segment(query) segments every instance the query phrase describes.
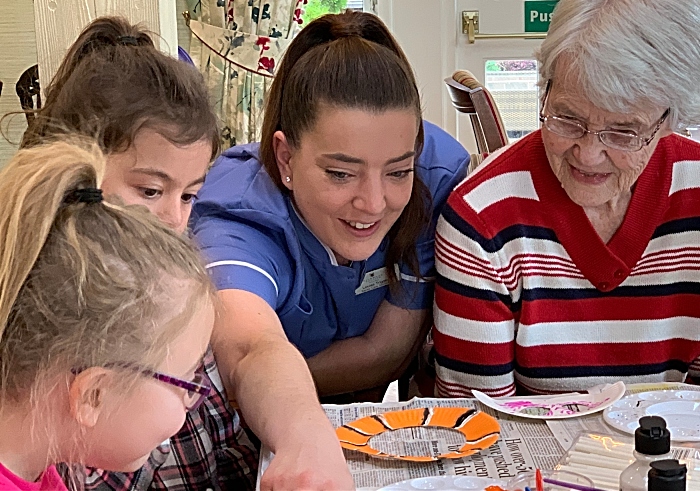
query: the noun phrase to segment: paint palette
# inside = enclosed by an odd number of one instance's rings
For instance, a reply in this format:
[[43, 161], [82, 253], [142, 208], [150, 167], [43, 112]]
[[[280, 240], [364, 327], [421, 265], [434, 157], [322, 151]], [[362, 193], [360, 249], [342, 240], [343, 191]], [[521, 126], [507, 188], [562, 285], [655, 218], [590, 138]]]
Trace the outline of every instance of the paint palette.
[[673, 441], [700, 442], [700, 391], [684, 390], [661, 390], [639, 393], [630, 395], [616, 402], [604, 411], [604, 419], [611, 427], [626, 433], [633, 434], [638, 426], [638, 421], [642, 416], [653, 415], [661, 416], [666, 422]]
[[576, 417], [594, 413], [604, 409], [620, 399], [625, 394], [625, 386], [623, 382], [618, 382], [604, 388], [600, 392], [590, 393], [572, 393], [543, 396], [507, 397], [495, 399], [477, 390], [473, 391], [474, 397], [485, 405], [501, 412], [526, 418], [539, 419], [562, 419]]
[[[435, 407], [433, 408], [420, 408], [389, 412], [365, 417], [337, 428], [336, 433], [343, 448], [357, 451], [377, 457], [394, 458], [408, 461], [421, 462], [433, 461], [444, 458], [457, 458], [467, 456], [489, 447], [499, 439], [500, 427], [497, 421], [489, 415], [476, 409], [461, 407]], [[438, 455], [401, 455], [389, 453], [373, 447], [371, 443], [372, 438], [385, 432], [418, 427], [450, 429], [461, 433], [466, 441], [458, 450]]]
[[482, 477], [470, 476], [437, 476], [418, 478], [403, 481], [384, 487], [377, 491], [404, 491], [427, 490], [454, 491], [505, 491], [507, 485], [504, 481]]

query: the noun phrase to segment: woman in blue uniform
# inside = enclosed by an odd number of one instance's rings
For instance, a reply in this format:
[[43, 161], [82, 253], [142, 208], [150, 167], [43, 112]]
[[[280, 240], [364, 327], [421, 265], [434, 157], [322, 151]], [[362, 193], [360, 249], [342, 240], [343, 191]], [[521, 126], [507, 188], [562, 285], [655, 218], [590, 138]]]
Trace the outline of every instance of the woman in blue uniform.
[[[419, 93], [407, 59], [383, 23], [370, 13], [354, 13], [324, 16], [302, 30], [287, 51], [276, 72], [267, 103], [261, 143], [230, 148], [215, 162], [195, 203], [191, 223], [225, 307], [215, 331], [219, 341], [253, 330], [258, 337], [286, 335], [305, 357], [321, 397], [375, 388], [398, 377], [423, 341], [433, 297], [434, 224], [448, 193], [465, 175], [469, 157], [462, 146], [442, 130], [422, 120]], [[222, 372], [232, 365], [227, 352], [222, 349], [215, 353]], [[287, 391], [294, 398], [294, 387], [270, 388]]]

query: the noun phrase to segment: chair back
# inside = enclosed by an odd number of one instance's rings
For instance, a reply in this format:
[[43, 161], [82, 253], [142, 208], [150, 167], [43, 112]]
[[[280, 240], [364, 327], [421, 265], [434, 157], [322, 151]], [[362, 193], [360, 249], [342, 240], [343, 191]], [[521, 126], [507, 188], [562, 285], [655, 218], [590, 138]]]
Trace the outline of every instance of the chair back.
[[477, 164], [488, 154], [508, 144], [508, 137], [500, 113], [490, 92], [467, 70], [459, 70], [445, 80], [452, 103], [457, 111], [469, 115], [477, 144], [479, 155], [472, 159], [472, 167]]
[[[23, 72], [16, 84], [16, 92], [21, 104], [22, 110], [26, 111], [34, 109], [34, 96], [36, 96], [36, 109], [41, 109], [41, 94], [38, 73], [38, 65], [34, 65]], [[26, 112], [25, 115], [29, 125], [34, 118], [33, 112]]]

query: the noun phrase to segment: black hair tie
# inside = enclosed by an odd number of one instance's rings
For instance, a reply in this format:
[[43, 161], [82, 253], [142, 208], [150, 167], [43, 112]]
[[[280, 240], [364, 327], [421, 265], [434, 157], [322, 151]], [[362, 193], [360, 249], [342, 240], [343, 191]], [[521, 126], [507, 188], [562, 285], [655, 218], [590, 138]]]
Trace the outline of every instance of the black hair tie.
[[103, 193], [101, 189], [95, 188], [85, 188], [79, 189], [69, 192], [64, 200], [64, 202], [69, 204], [78, 202], [90, 204], [95, 203], [99, 203], [103, 201]]
[[136, 37], [128, 35], [122, 35], [117, 38], [117, 43], [124, 45], [129, 45], [138, 46], [138, 40]]

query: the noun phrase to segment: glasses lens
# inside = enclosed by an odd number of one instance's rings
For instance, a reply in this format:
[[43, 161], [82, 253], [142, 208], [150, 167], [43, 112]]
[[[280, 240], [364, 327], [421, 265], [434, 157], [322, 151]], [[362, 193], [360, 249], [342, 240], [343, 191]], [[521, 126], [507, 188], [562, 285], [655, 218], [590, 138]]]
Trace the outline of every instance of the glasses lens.
[[634, 151], [639, 150], [642, 146], [642, 139], [635, 135], [613, 131], [603, 131], [599, 134], [602, 142], [606, 145], [613, 148], [626, 151]]
[[546, 128], [556, 134], [563, 137], [575, 139], [582, 137], [585, 132], [584, 128], [572, 121], [561, 118], [551, 116], [546, 118], [544, 123]]
[[[193, 410], [197, 408], [203, 402], [207, 395], [194, 391], [187, 391], [185, 397], [185, 404], [188, 410]], [[202, 372], [196, 372], [192, 382], [202, 385], [209, 385], [209, 381], [207, 376]]]

